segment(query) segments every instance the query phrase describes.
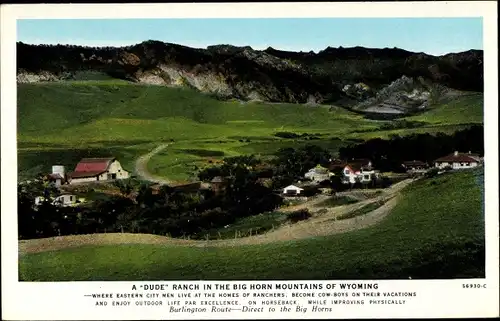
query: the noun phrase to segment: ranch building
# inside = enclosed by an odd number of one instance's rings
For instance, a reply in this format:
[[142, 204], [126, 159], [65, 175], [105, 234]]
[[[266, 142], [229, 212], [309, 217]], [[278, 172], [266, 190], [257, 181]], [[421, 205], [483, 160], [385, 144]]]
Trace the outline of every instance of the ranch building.
[[126, 179], [130, 176], [128, 172], [124, 170], [119, 162], [116, 158], [83, 158], [77, 165], [74, 171], [68, 174], [70, 184], [74, 184], [101, 181], [106, 181], [120, 179]]

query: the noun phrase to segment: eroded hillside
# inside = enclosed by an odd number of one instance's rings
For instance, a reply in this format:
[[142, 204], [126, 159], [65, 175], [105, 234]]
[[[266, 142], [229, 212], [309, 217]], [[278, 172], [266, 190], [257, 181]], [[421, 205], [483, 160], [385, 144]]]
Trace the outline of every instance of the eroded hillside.
[[133, 46], [118, 48], [111, 47], [96, 48], [73, 46], [37, 46], [17, 43], [18, 70], [17, 81], [21, 83], [111, 77], [143, 83], [168, 86], [187, 86], [223, 99], [232, 98], [255, 101], [319, 104], [333, 104], [364, 112], [377, 113], [406, 114], [423, 109], [443, 97], [460, 95], [463, 91], [483, 91], [483, 52], [476, 50], [441, 56], [434, 56], [397, 49], [341, 48], [327, 48], [319, 53], [309, 52], [288, 52], [269, 48], [265, 50], [255, 50], [250, 47], [237, 47], [229, 45], [210, 46], [206, 49], [198, 49], [156, 41], [147, 41]]

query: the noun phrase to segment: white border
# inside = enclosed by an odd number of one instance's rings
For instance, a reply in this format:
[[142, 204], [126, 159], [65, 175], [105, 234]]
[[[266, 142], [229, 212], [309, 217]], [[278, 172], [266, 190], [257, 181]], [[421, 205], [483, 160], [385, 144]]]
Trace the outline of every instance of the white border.
[[[402, 310], [385, 306], [378, 309], [369, 309], [364, 312], [347, 308], [339, 311], [334, 315], [313, 315], [312, 318], [391, 317], [486, 317], [498, 316], [498, 264], [498, 124], [497, 5], [495, 1], [480, 1], [458, 2], [313, 3], [269, 3], [179, 4], [124, 4], [2, 5], [1, 10], [1, 154], [2, 276], [2, 305], [3, 319], [130, 319], [137, 317], [159, 319], [169, 317], [155, 309], [134, 314], [120, 308], [104, 313], [85, 308], [77, 301], [86, 290], [107, 286], [111, 289], [119, 289], [124, 286], [129, 287], [128, 282], [35, 283], [17, 283], [18, 273], [17, 256], [16, 209], [16, 190], [15, 186], [17, 169], [16, 132], [16, 65], [15, 61], [16, 19], [43, 18], [183, 18], [318, 17], [483, 17], [485, 97], [485, 161], [486, 239], [487, 253], [486, 272], [488, 289], [479, 292], [461, 290], [461, 280], [443, 281], [381, 281], [387, 287], [405, 289], [415, 289], [425, 296], [417, 304]], [[259, 316], [248, 314], [242, 316], [231, 314], [211, 316], [215, 318], [272, 318], [272, 315]], [[279, 317], [296, 318], [312, 317], [293, 314], [284, 314]]]

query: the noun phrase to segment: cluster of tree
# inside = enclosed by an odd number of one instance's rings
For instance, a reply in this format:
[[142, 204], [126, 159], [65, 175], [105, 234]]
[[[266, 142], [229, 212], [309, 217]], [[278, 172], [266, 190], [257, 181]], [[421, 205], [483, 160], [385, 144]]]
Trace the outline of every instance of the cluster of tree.
[[[32, 72], [47, 71], [57, 73], [72, 72], [80, 70], [93, 70], [97, 71], [108, 70], [108, 60], [113, 60], [119, 51], [117, 48], [106, 47], [102, 48], [86, 47], [66, 45], [30, 45], [19, 42], [17, 45], [17, 55], [18, 69], [24, 69]], [[97, 57], [100, 59], [90, 60], [84, 63], [84, 58]]]
[[340, 148], [339, 152], [341, 159], [363, 158], [367, 158], [371, 160], [376, 168], [382, 171], [402, 172], [406, 170], [400, 165], [405, 161], [418, 160], [432, 164], [435, 159], [457, 151], [477, 153], [482, 155], [484, 152], [484, 130], [482, 125], [473, 125], [468, 128], [451, 134], [438, 133], [434, 135], [429, 133], [419, 134], [414, 134], [406, 136], [391, 136], [391, 138], [386, 140], [378, 138], [372, 139], [362, 143]]
[[379, 127], [380, 130], [405, 129], [403, 128], [417, 128], [426, 125], [426, 123], [425, 122], [415, 121], [411, 121], [404, 119], [400, 119], [402, 120], [397, 120], [387, 123], [384, 124]]
[[[112, 232], [150, 233], [177, 237], [200, 234], [199, 232], [207, 229], [221, 227], [231, 223], [238, 218], [274, 210], [282, 204], [282, 198], [260, 183], [251, 167], [257, 163], [253, 157], [241, 157], [230, 160], [222, 169], [228, 173], [225, 183], [227, 187], [225, 193], [217, 194], [209, 190], [184, 191], [164, 185], [157, 191], [147, 184], [134, 185], [132, 181], [118, 181], [117, 185], [122, 195], [108, 197], [103, 200], [95, 200], [86, 205], [71, 207], [60, 207], [52, 204], [51, 199], [57, 196], [58, 191], [51, 186], [38, 181], [27, 185], [20, 185], [18, 193], [18, 213], [19, 239], [47, 237], [61, 235]], [[44, 195], [47, 200], [41, 204], [34, 206], [35, 196]]]
[[305, 133], [299, 134], [291, 132], [276, 132], [274, 135], [274, 136], [282, 138], [291, 139], [295, 139], [300, 138], [312, 140], [317, 139], [319, 139], [320, 134], [311, 134]]
[[305, 173], [310, 169], [318, 165], [328, 166], [332, 156], [329, 151], [319, 146], [313, 145], [307, 145], [298, 149], [290, 148], [286, 148], [280, 149], [275, 153], [275, 157], [272, 162], [273, 168], [273, 185], [276, 189], [292, 183], [298, 180], [302, 180]]

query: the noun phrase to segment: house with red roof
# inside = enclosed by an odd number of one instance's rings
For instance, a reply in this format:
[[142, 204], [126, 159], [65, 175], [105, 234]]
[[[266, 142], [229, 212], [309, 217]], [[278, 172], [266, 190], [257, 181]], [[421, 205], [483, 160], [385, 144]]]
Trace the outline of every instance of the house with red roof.
[[68, 174], [68, 180], [70, 184], [100, 181], [106, 181], [118, 179], [125, 179], [130, 177], [129, 173], [125, 170], [124, 170], [119, 162], [116, 158], [83, 158], [77, 165], [74, 171]]
[[347, 162], [343, 170], [343, 177], [342, 182], [345, 184], [354, 184], [358, 182], [362, 183], [366, 183], [371, 181], [376, 178], [377, 172], [373, 169], [372, 164], [370, 160], [361, 159], [359, 160], [352, 160]]
[[57, 187], [67, 183], [67, 175], [66, 175], [64, 166], [60, 165], [56, 165], [52, 166], [52, 173], [48, 174], [43, 177], [44, 180], [50, 183], [52, 183]]
[[341, 180], [343, 184], [367, 183], [372, 181], [378, 177], [379, 171], [376, 171], [373, 167], [371, 160], [367, 159], [353, 159], [349, 160], [331, 160], [329, 167], [329, 170], [332, 176], [341, 175]]
[[453, 169], [464, 169], [473, 168], [479, 166], [482, 162], [482, 158], [478, 154], [474, 154], [470, 152], [466, 153], [460, 153], [456, 150], [454, 153], [437, 159], [434, 162], [436, 168], [443, 168], [450, 167]]

